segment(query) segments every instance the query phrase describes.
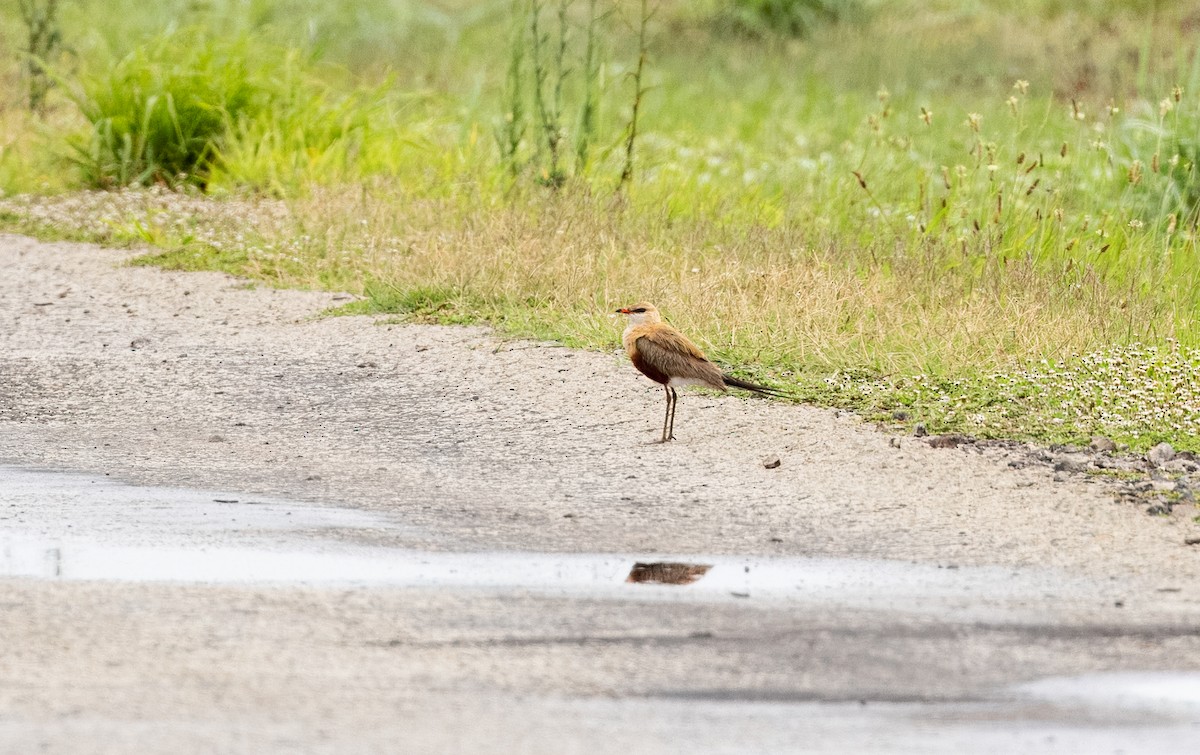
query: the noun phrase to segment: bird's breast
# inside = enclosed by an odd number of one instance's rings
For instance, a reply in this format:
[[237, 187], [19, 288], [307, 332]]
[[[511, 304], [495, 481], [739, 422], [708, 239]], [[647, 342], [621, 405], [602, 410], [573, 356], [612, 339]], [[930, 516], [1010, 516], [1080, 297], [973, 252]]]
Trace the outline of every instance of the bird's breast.
[[637, 334], [635, 332], [637, 326], [630, 324], [625, 329], [623, 333], [622, 340], [623, 345], [628, 355], [633, 358], [637, 350], [636, 345]]

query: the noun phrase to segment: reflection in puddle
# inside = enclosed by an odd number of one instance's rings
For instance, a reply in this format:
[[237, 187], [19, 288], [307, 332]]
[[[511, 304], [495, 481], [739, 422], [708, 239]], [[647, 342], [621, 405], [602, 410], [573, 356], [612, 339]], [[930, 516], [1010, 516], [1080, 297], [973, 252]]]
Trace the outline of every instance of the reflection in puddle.
[[697, 581], [713, 567], [709, 564], [699, 564], [676, 562], [637, 562], [633, 566], [626, 581], [630, 583], [656, 583], [676, 585], [688, 585]]

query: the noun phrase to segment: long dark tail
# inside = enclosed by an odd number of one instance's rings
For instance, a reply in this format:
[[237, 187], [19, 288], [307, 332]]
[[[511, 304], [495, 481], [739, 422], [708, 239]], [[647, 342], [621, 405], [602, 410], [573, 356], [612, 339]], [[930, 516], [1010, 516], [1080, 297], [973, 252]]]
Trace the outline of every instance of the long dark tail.
[[734, 387], [760, 394], [781, 397], [787, 397], [787, 394], [780, 390], [763, 386], [757, 384], [742, 380], [732, 375], [724, 374], [723, 377], [725, 384], [730, 387]]

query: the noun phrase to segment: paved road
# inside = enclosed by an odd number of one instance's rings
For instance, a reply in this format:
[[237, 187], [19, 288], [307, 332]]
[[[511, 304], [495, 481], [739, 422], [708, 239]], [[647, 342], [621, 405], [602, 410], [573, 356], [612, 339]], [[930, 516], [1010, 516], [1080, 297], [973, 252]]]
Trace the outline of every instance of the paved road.
[[[330, 295], [250, 289], [228, 278], [121, 267], [118, 252], [2, 237], [0, 255], [0, 463], [0, 633], [0, 743], [10, 751], [146, 752], [1191, 752], [1200, 727], [1197, 553], [1182, 544], [1191, 519], [1152, 519], [1083, 479], [1055, 483], [1047, 471], [1010, 469], [1000, 451], [935, 450], [908, 438], [895, 450], [886, 435], [835, 413], [754, 400], [687, 395], [680, 401], [677, 444], [653, 445], [662, 399], [616, 357], [496, 340], [481, 330], [376, 325], [361, 318], [311, 318], [333, 300]], [[624, 583], [633, 561], [666, 558], [714, 565], [695, 585], [669, 586]]]

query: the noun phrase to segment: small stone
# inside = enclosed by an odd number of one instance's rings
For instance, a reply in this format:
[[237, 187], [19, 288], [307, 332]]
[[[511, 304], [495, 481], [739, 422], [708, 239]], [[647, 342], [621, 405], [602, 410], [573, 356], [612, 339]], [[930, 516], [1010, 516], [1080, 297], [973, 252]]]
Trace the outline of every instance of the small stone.
[[1079, 473], [1087, 471], [1089, 465], [1087, 461], [1077, 458], [1063, 456], [1057, 459], [1054, 465], [1055, 472]]
[[1158, 467], [1174, 459], [1176, 454], [1172, 446], [1169, 443], [1163, 442], [1155, 446], [1146, 453], [1146, 460], [1151, 466]]
[[781, 460], [777, 455], [763, 459], [763, 465], [765, 469], [772, 469], [779, 468], [781, 465]]
[[1103, 469], [1122, 471], [1132, 471], [1138, 469], [1138, 462], [1114, 457], [1103, 456], [1099, 456], [1091, 462], [1098, 468]]
[[1184, 539], [1184, 544], [1190, 546], [1200, 545], [1200, 537], [1189, 537]]
[[320, 475], [313, 474], [306, 477], [306, 481], [319, 481], [322, 479]]
[[1180, 473], [1193, 473], [1200, 470], [1200, 467], [1194, 461], [1182, 458], [1177, 456], [1176, 458], [1163, 464], [1161, 468], [1169, 472]]
[[1054, 482], [1063, 482], [1067, 480], [1066, 474], [1062, 472], [1056, 472], [1052, 478]]
[[130, 344], [130, 350], [136, 350], [144, 348], [150, 345], [150, 339], [143, 337], [139, 337], [132, 340]]
[[213, 443], [225, 442], [226, 438], [218, 434], [214, 434], [208, 438], [208, 442]]
[[1114, 453], [1118, 450], [1115, 442], [1108, 438], [1103, 436], [1093, 436], [1088, 449], [1095, 453]]
[[955, 448], [963, 444], [968, 442], [968, 437], [957, 433], [935, 436], [928, 441], [929, 446], [933, 448]]
[[926, 426], [922, 423], [917, 423], [914, 428], [914, 432], [913, 433], [914, 437], [926, 437], [928, 433]]
[[889, 443], [890, 447], [898, 449], [902, 448], [901, 447], [901, 443], [900, 438], [894, 437], [889, 439]]
[[908, 412], [901, 410], [897, 410], [892, 413], [892, 419], [896, 421], [904, 421], [908, 420], [910, 416]]

